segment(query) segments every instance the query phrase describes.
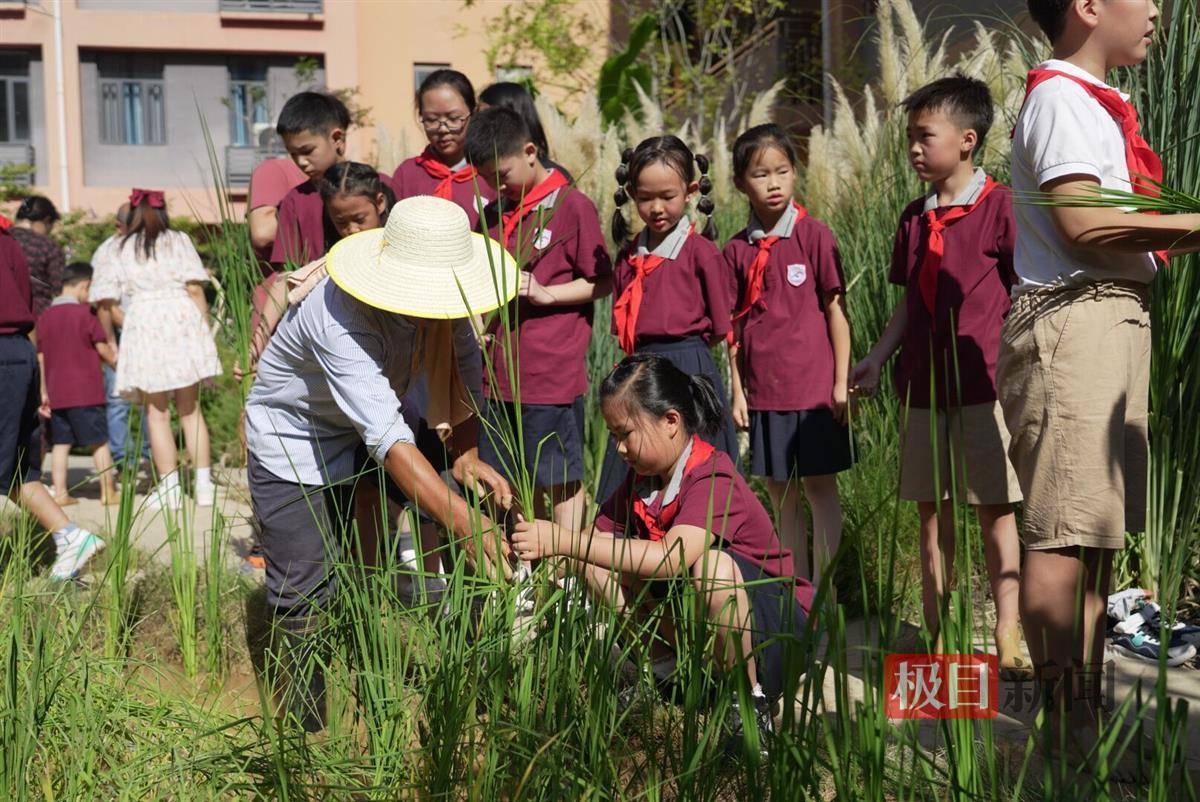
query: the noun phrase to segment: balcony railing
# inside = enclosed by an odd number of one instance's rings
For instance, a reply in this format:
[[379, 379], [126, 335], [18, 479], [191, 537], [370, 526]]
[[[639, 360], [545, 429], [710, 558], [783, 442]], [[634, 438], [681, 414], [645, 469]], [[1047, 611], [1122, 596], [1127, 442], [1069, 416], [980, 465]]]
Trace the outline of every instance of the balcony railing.
[[220, 12], [270, 13], [293, 14], [322, 14], [324, 0], [220, 0]]
[[225, 174], [226, 185], [230, 188], [243, 188], [248, 187], [253, 169], [261, 162], [271, 158], [286, 156], [286, 152], [281, 146], [263, 147], [235, 146], [227, 146], [225, 152], [226, 159]]
[[14, 175], [9, 173], [8, 169], [4, 170], [5, 177], [10, 181], [19, 185], [30, 185], [33, 181], [35, 173], [35, 154], [32, 145], [25, 143], [0, 143], [0, 167], [7, 168], [14, 166], [21, 166], [27, 168]]

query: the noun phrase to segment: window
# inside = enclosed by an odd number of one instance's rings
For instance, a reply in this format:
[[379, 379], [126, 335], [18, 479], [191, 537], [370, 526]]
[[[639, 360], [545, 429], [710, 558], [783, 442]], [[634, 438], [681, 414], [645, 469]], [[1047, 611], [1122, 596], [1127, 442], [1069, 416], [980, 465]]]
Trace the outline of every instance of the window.
[[165, 93], [161, 62], [153, 57], [112, 54], [99, 60], [100, 116], [100, 139], [103, 144], [132, 145], [166, 145], [165, 116]]
[[260, 133], [270, 129], [270, 117], [266, 65], [243, 62], [235, 62], [230, 65], [230, 86], [229, 105], [231, 112], [231, 144], [240, 147], [260, 146]]
[[438, 70], [448, 68], [452, 65], [448, 63], [414, 63], [414, 90], [418, 89], [429, 75]]
[[30, 93], [28, 57], [22, 54], [0, 54], [0, 143], [28, 143], [30, 139]]

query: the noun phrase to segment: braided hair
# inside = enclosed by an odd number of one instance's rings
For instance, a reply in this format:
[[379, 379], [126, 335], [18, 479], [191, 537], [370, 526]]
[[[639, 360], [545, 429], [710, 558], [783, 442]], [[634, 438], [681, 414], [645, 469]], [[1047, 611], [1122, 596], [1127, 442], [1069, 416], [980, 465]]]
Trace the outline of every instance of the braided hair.
[[638, 177], [643, 169], [652, 164], [659, 163], [666, 165], [678, 173], [687, 186], [696, 181], [697, 169], [699, 173], [698, 187], [701, 196], [697, 204], [697, 210], [706, 216], [706, 222], [702, 235], [713, 241], [719, 236], [712, 216], [716, 206], [710, 196], [713, 186], [708, 174], [710, 163], [705, 155], [694, 155], [681, 139], [673, 135], [665, 135], [644, 140], [634, 149], [627, 148], [622, 152], [620, 164], [614, 173], [619, 187], [614, 194], [615, 207], [611, 225], [612, 238], [618, 246], [624, 245], [630, 238], [630, 228], [621, 207], [625, 205], [636, 192]]

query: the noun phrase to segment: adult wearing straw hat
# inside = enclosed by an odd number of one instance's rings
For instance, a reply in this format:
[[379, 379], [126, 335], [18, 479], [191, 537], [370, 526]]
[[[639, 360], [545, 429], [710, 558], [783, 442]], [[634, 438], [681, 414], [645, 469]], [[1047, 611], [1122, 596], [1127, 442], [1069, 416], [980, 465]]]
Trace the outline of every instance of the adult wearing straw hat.
[[[306, 639], [316, 625], [316, 616], [334, 589], [333, 565], [340, 551], [338, 537], [351, 513], [350, 482], [360, 472], [364, 447], [408, 498], [465, 544], [478, 569], [507, 571], [508, 547], [487, 518], [474, 513], [462, 497], [452, 492], [416, 446], [399, 401], [415, 379], [423, 376], [428, 394], [427, 420], [442, 431], [455, 458], [453, 472], [458, 482], [489, 492], [506, 508], [513, 497], [507, 481], [477, 457], [478, 424], [470, 413], [481, 394], [482, 364], [471, 318], [509, 303], [519, 286], [514, 263], [494, 241], [470, 230], [466, 213], [451, 201], [420, 195], [394, 205], [385, 227], [353, 235], [336, 244], [325, 259], [326, 273], [298, 304], [290, 306], [260, 360], [246, 407], [249, 486], [266, 559], [267, 602], [276, 617], [285, 673], [293, 676], [312, 651]], [[317, 676], [303, 689], [288, 681], [284, 701], [310, 730], [323, 727], [323, 681]]]

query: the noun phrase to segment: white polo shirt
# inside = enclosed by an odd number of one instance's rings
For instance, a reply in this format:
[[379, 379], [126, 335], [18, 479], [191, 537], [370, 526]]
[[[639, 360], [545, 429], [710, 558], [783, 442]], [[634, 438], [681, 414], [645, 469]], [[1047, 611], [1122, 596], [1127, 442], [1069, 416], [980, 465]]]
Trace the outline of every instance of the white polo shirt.
[[[1053, 77], [1038, 85], [1027, 98], [1015, 128], [1012, 149], [1012, 188], [1015, 194], [1014, 213], [1017, 230], [1014, 265], [1019, 281], [1012, 294], [1047, 285], [1077, 286], [1100, 280], [1120, 279], [1148, 283], [1154, 278], [1158, 266], [1152, 254], [1134, 254], [1095, 248], [1079, 248], [1068, 244], [1056, 230], [1050, 208], [1022, 202], [1022, 195], [1039, 191], [1049, 182], [1067, 175], [1085, 175], [1095, 177], [1103, 187], [1130, 191], [1131, 185], [1126, 161], [1124, 136], [1118, 123], [1083, 87], [1064, 77]], [[1109, 86], [1069, 62], [1053, 59], [1043, 63], [1039, 68], [1065, 72], [1099, 86]]]

